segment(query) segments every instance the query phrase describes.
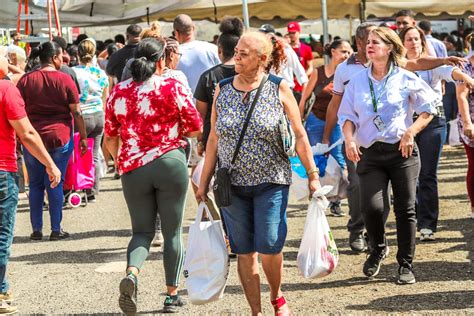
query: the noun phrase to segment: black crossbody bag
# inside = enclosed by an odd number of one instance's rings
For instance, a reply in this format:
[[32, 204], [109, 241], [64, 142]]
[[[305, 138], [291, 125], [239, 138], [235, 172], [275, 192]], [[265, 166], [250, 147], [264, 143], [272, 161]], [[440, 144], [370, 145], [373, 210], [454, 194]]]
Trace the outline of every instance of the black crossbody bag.
[[[231, 163], [230, 168], [227, 168], [218, 166], [218, 168], [215, 175], [214, 185], [213, 189], [216, 202], [219, 208], [226, 207], [231, 205], [231, 173], [244, 138], [251, 117], [260, 94], [265, 82], [267, 81], [268, 76], [264, 75], [251, 105], [247, 113], [246, 119], [242, 128], [233, 156]], [[219, 158], [218, 160], [218, 164], [219, 166]]]

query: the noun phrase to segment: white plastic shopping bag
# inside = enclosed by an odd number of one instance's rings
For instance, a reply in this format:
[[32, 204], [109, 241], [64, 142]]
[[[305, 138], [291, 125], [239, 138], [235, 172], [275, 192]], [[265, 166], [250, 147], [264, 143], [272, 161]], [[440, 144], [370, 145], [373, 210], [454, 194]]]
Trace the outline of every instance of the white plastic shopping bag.
[[314, 193], [310, 204], [305, 224], [304, 231], [297, 257], [297, 263], [300, 273], [307, 279], [324, 277], [332, 272], [336, 268], [339, 257], [338, 251], [332, 233], [330, 229], [325, 215], [325, 211], [329, 205], [326, 195], [332, 190], [332, 186], [324, 186]]
[[344, 174], [342, 169], [339, 164], [333, 156], [329, 155], [324, 177], [320, 177], [320, 182], [322, 186], [328, 185], [334, 187], [330, 192], [325, 195], [331, 201], [335, 200], [339, 200], [347, 198], [347, 188], [349, 183], [347, 178]]
[[458, 118], [457, 118], [448, 122], [449, 128], [449, 135], [448, 142], [450, 146], [458, 146], [462, 144], [460, 138], [460, 136], [458, 124]]
[[[217, 300], [223, 297], [223, 295], [229, 271], [229, 258], [226, 245], [221, 221], [213, 219], [212, 215], [205, 203], [200, 202], [195, 221], [190, 227], [186, 254], [184, 264], [185, 284], [188, 292], [189, 300], [194, 304], [203, 304]], [[206, 211], [209, 221], [203, 222], [202, 220], [203, 211]]]
[[99, 168], [99, 179], [101, 179], [105, 177], [107, 172], [107, 164], [104, 157], [102, 150], [102, 149], [99, 148], [98, 155], [99, 153], [99, 161], [98, 166], [95, 167], [98, 168]]

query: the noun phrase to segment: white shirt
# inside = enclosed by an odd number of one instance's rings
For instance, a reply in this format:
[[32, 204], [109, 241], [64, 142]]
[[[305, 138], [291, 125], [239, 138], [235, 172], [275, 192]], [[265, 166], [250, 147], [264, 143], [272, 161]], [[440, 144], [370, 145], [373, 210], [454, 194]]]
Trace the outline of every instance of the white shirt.
[[270, 73], [282, 77], [288, 84], [291, 89], [293, 89], [295, 85], [293, 80], [294, 76], [300, 85], [303, 85], [308, 82], [308, 78], [306, 72], [304, 68], [301, 64], [297, 55], [293, 49], [289, 44], [285, 44], [285, 52], [287, 59], [286, 63], [282, 66], [279, 73], [277, 73], [271, 69]]
[[177, 69], [182, 71], [186, 75], [191, 89], [194, 95], [197, 84], [202, 73], [207, 70], [221, 63], [218, 54], [218, 50], [216, 45], [203, 41], [195, 40], [190, 42], [181, 44], [179, 46], [179, 50], [182, 55], [181, 56]]
[[[358, 145], [367, 148], [376, 142], [395, 144], [399, 141], [405, 132], [413, 123], [413, 116], [414, 112], [418, 113], [427, 112], [431, 114], [438, 114], [434, 105], [437, 97], [429, 85], [413, 73], [395, 66], [392, 71], [379, 81], [373, 78], [370, 68], [360, 72], [347, 83], [338, 114], [341, 127], [348, 120], [354, 123], [356, 130], [355, 140]], [[379, 100], [376, 112], [374, 111], [370, 89], [369, 80], [372, 80], [375, 96]], [[383, 122], [385, 127], [380, 130], [376, 127], [374, 120], [378, 116]]]
[[416, 71], [415, 73], [421, 78], [437, 93], [439, 98], [442, 98], [442, 80], [449, 82], [454, 82], [454, 79], [452, 77], [452, 73], [456, 68], [452, 66], [448, 66], [444, 65], [446, 66], [441, 66], [430, 70]]
[[333, 85], [333, 93], [341, 96], [345, 93], [344, 92], [346, 86], [352, 78], [360, 72], [368, 68], [364, 64], [357, 60], [355, 53], [345, 61], [337, 66], [334, 76]]
[[441, 41], [435, 38], [431, 35], [425, 35], [426, 40], [429, 45], [428, 46], [428, 50], [430, 50], [430, 56], [439, 57], [437, 58], [444, 57], [448, 57], [447, 52], [447, 50], [445, 44]]

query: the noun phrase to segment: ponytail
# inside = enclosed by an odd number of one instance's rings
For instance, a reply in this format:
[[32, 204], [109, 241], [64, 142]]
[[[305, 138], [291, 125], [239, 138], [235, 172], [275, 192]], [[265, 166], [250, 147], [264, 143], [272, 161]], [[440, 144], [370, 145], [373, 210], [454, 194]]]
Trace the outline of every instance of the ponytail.
[[146, 38], [141, 41], [138, 45], [135, 54], [135, 59], [132, 63], [130, 68], [134, 82], [142, 82], [148, 80], [156, 71], [156, 63], [164, 56], [165, 44], [164, 40], [158, 40], [154, 38]]

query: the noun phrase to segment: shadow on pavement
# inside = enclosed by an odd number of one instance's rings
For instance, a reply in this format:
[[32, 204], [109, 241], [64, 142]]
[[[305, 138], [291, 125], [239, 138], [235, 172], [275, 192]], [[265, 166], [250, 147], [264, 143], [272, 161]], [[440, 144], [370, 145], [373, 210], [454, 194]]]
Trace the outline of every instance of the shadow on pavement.
[[474, 308], [474, 291], [469, 291], [451, 291], [432, 293], [426, 293], [402, 295], [397, 295], [376, 299], [367, 304], [355, 305], [351, 305], [346, 307], [347, 310], [369, 310], [387, 312], [414, 312], [419, 313], [425, 310], [460, 310], [470, 308]]
[[[77, 233], [71, 232], [71, 237], [63, 240], [60, 242], [64, 242], [78, 240], [94, 238], [107, 237], [131, 237], [132, 233], [131, 230], [126, 229], [124, 230], [98, 230], [94, 231], [84, 232]], [[30, 243], [39, 242], [37, 241], [32, 241], [29, 236], [15, 236], [13, 242], [17, 244]], [[42, 242], [49, 242], [49, 234], [45, 234], [43, 238]]]

